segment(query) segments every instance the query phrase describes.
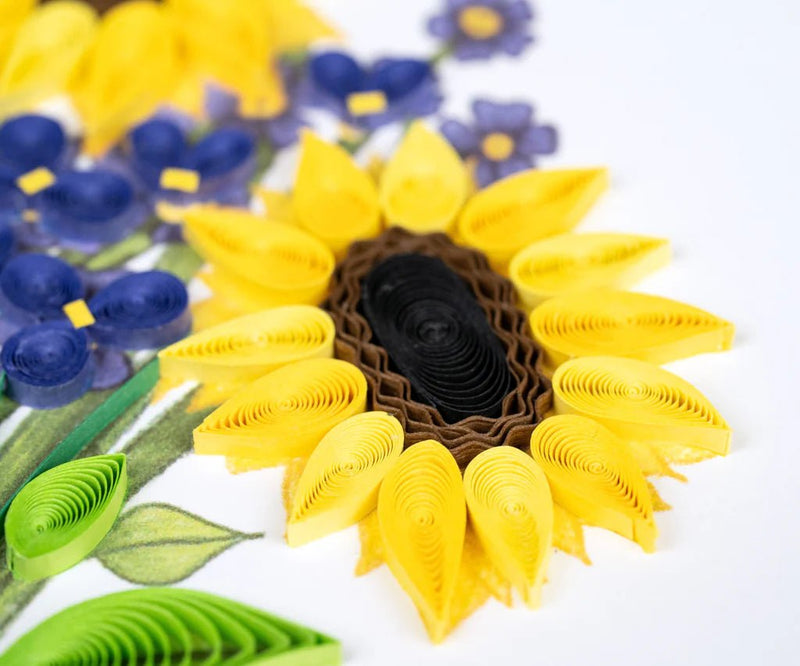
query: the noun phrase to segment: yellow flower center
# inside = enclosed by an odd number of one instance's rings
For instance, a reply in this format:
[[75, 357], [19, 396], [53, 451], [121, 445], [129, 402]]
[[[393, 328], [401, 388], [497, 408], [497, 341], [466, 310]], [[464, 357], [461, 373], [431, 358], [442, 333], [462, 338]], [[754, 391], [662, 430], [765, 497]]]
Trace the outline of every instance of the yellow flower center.
[[483, 40], [492, 38], [499, 34], [503, 28], [504, 24], [504, 18], [495, 10], [485, 6], [472, 6], [464, 9], [459, 13], [458, 22], [460, 27], [466, 35], [474, 39]]
[[500, 132], [494, 132], [487, 135], [482, 142], [482, 151], [487, 158], [494, 161], [502, 161], [508, 158], [512, 153], [514, 149], [514, 140], [507, 134]]

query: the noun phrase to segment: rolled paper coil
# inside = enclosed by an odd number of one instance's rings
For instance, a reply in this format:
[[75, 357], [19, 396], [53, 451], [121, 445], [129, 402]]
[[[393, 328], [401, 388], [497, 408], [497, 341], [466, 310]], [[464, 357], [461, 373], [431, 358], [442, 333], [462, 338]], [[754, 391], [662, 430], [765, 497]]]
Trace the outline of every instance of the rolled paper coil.
[[489, 325], [485, 314], [466, 285], [440, 259], [417, 254], [399, 254], [384, 260], [368, 273], [363, 282], [361, 303], [374, 334], [402, 375], [407, 377], [418, 399], [436, 408], [447, 423], [454, 423], [474, 415], [496, 418], [501, 414], [503, 401], [512, 389], [513, 381], [505, 356], [505, 351]]
[[531, 440], [531, 455], [547, 476], [554, 501], [590, 525], [606, 528], [636, 542], [647, 552], [654, 552], [657, 534], [651, 497], [645, 478], [622, 440], [598, 422], [579, 415], [559, 415], [548, 418], [534, 430]]
[[235, 299], [240, 284], [244, 299], [260, 304], [260, 309], [277, 305], [302, 303], [317, 304], [324, 298], [334, 266], [334, 256], [324, 244], [306, 232], [296, 227], [266, 220], [248, 212], [209, 204], [190, 208], [185, 214], [185, 233], [187, 240], [203, 257], [226, 275], [236, 277], [226, 282]]
[[450, 452], [438, 442], [427, 440], [416, 444], [407, 449], [384, 479], [379, 493], [378, 514], [381, 537], [384, 545], [386, 562], [395, 577], [414, 602], [433, 642], [441, 642], [451, 625], [451, 606], [462, 554], [466, 525], [466, 506], [461, 474]]
[[235, 180], [246, 186], [255, 171], [256, 145], [252, 135], [243, 130], [235, 128], [220, 128], [206, 135], [189, 151], [187, 167], [194, 170], [201, 176], [201, 189], [214, 189], [224, 184], [224, 180]]
[[62, 464], [40, 475], [25, 485], [12, 502], [6, 516], [5, 529], [8, 567], [16, 578], [28, 581], [34, 581], [49, 577], [68, 569], [85, 559], [102, 540], [114, 524], [124, 501], [127, 490], [126, 459], [124, 453], [89, 457]]
[[19, 175], [32, 171], [37, 168], [43, 167], [53, 170], [61, 168], [66, 146], [66, 137], [59, 123], [47, 117], [34, 114], [24, 114], [6, 120], [0, 127], [0, 163], [12, 169]]
[[548, 300], [530, 314], [530, 326], [534, 338], [544, 350], [546, 363], [551, 369], [572, 358], [596, 355], [609, 355], [640, 359], [660, 364], [703, 353], [730, 349], [734, 334], [733, 324], [700, 309], [669, 299], [645, 294], [607, 289], [596, 289], [566, 295]]
[[668, 240], [653, 237], [616, 233], [590, 233], [580, 234], [568, 233], [535, 242], [521, 250], [513, 258], [509, 267], [509, 275], [525, 308], [530, 311], [549, 298], [588, 289], [607, 287], [620, 289], [630, 287], [651, 272], [668, 264], [671, 257], [671, 249]]
[[24, 213], [25, 208], [27, 204], [27, 197], [19, 188], [16, 175], [13, 170], [0, 164], [0, 222], [12, 225], [18, 224]]
[[94, 376], [94, 367], [87, 334], [83, 329], [74, 329], [67, 321], [54, 321], [22, 328], [4, 342], [0, 354], [6, 378], [6, 394], [20, 404], [40, 409], [50, 409], [70, 403], [81, 396], [91, 387]]
[[101, 344], [123, 349], [154, 349], [173, 343], [187, 335], [191, 327], [191, 315], [188, 305], [188, 296], [185, 285], [172, 274], [161, 271], [149, 271], [124, 276], [114, 281], [95, 295], [89, 302], [89, 308], [96, 322], [88, 329], [92, 338]]
[[386, 165], [380, 182], [380, 200], [389, 224], [400, 226], [414, 232], [423, 233], [438, 231], [446, 232], [452, 228], [457, 214], [467, 196], [468, 176], [460, 157], [444, 138], [427, 128], [423, 122], [417, 121], [411, 125], [402, 142]]
[[726, 422], [705, 396], [693, 386], [676, 375], [650, 363], [636, 360], [611, 357], [587, 357], [563, 363], [553, 375], [554, 407], [558, 414], [580, 414], [600, 422], [626, 441], [636, 441], [696, 447], [721, 455], [727, 454], [730, 448], [731, 432]]
[[136, 172], [139, 176], [152, 191], [159, 188], [162, 171], [169, 167], [182, 166], [187, 144], [186, 138], [183, 131], [177, 124], [162, 118], [154, 118], [138, 125], [128, 134], [128, 141], [131, 161]]
[[16, 239], [11, 225], [0, 216], [0, 270], [14, 253], [16, 246]]
[[506, 579], [510, 581], [529, 607], [539, 607], [541, 587], [544, 582], [552, 546], [553, 530], [553, 503], [546, 475], [528, 454], [512, 447], [503, 446], [485, 450], [472, 460], [464, 473], [464, 490], [470, 517], [484, 549], [493, 563]]
[[194, 450], [200, 454], [221, 455], [258, 462], [263, 466], [278, 465], [297, 457], [306, 457], [311, 453], [325, 433], [345, 419], [366, 409], [367, 386], [363, 374], [352, 364], [337, 359], [310, 359], [285, 365], [245, 387], [208, 416], [194, 431]]
[[404, 434], [400, 422], [384, 412], [373, 411], [355, 415], [334, 426], [323, 438], [311, 454], [298, 482], [287, 524], [287, 542], [292, 546], [298, 546], [340, 530], [357, 523], [376, 508], [379, 488], [382, 480], [398, 459], [403, 449]]
[[54, 663], [76, 666], [134, 666], [138, 664], [169, 664], [214, 666], [275, 663], [284, 666], [340, 666], [342, 649], [338, 642], [318, 632], [229, 599], [191, 590], [172, 588], [150, 588], [125, 591], [95, 598], [67, 608], [51, 617], [20, 638], [0, 659], [0, 666], [47, 666]]
[[484, 252], [495, 269], [504, 274], [513, 255], [534, 241], [569, 231], [577, 225], [608, 186], [608, 172], [602, 168], [567, 170], [547, 170], [531, 169], [501, 180], [478, 193], [468, 201], [459, 218], [458, 233], [463, 242]]
[[180, 381], [196, 381], [203, 384], [216, 386], [223, 390], [238, 388], [288, 363], [311, 358], [329, 358], [333, 356], [335, 329], [331, 316], [317, 307], [305, 305], [294, 305], [274, 308], [232, 320], [197, 333], [162, 350], [159, 356], [162, 377]]

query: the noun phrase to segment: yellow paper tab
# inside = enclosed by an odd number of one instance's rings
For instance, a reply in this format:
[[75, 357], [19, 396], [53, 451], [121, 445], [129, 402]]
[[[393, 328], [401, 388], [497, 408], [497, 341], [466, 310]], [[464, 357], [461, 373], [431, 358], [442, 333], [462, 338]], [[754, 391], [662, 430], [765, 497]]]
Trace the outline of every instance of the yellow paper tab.
[[544, 471], [550, 484], [554, 501], [589, 524], [608, 529], [636, 542], [647, 552], [654, 552], [657, 533], [650, 493], [646, 480], [626, 448], [625, 443], [598, 422], [578, 415], [560, 415], [548, 418], [536, 427], [531, 437], [531, 455]]
[[78, 299], [64, 305], [62, 309], [64, 313], [76, 329], [83, 328], [95, 324], [95, 319], [88, 307], [86, 303], [83, 299]]
[[636, 360], [611, 357], [587, 357], [563, 363], [553, 375], [554, 407], [558, 414], [580, 414], [598, 421], [613, 431], [624, 440], [700, 448], [722, 455], [727, 454], [730, 446], [731, 432], [726, 422], [704, 395], [685, 380], [653, 364]]
[[388, 105], [385, 94], [379, 90], [368, 91], [352, 93], [348, 96], [346, 102], [349, 113], [356, 117], [375, 114], [385, 111]]
[[200, 181], [200, 175], [197, 171], [172, 167], [162, 170], [160, 177], [160, 187], [164, 189], [176, 190], [181, 192], [194, 193], [199, 189]]
[[379, 488], [384, 477], [400, 456], [403, 449], [404, 431], [398, 420], [385, 412], [373, 411], [352, 416], [331, 429], [323, 438], [310, 456], [296, 487], [287, 526], [287, 542], [292, 546], [298, 546], [357, 523], [376, 508]]
[[51, 186], [55, 181], [55, 176], [50, 170], [44, 167], [39, 167], [18, 177], [16, 181], [18, 188], [29, 196], [31, 196]]
[[22, 213], [22, 220], [27, 223], [35, 223], [39, 221], [40, 217], [39, 212], [33, 209], [25, 209]]
[[426, 440], [413, 445], [402, 454], [397, 463], [385, 478], [380, 490], [378, 504], [378, 517], [387, 563], [394, 576], [416, 605], [432, 641], [441, 642], [451, 626], [451, 609], [463, 550], [466, 524], [465, 496], [460, 471], [451, 453], [440, 442]]
[[671, 257], [670, 241], [653, 237], [616, 233], [591, 233], [581, 234], [567, 233], [533, 243], [516, 254], [510, 263], [509, 275], [525, 308], [531, 310], [549, 298], [582, 290], [602, 287], [625, 288], [630, 287], [651, 272], [668, 264]]

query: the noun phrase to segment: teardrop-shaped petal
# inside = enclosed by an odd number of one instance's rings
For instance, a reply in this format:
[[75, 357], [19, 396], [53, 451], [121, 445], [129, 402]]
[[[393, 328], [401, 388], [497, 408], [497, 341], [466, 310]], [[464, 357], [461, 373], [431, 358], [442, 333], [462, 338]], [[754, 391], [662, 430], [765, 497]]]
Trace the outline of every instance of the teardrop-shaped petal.
[[577, 225], [608, 186], [608, 172], [602, 168], [547, 170], [531, 169], [501, 180], [478, 193], [468, 201], [459, 218], [458, 233], [465, 243], [486, 253], [493, 267], [501, 273], [505, 273], [509, 262], [516, 252], [537, 240], [569, 231]]
[[375, 237], [380, 231], [381, 225], [377, 193], [374, 183], [367, 173], [359, 168], [345, 150], [322, 140], [309, 131], [305, 131], [302, 138], [302, 151], [295, 185], [293, 203], [298, 224], [325, 242], [337, 256], [343, 255], [350, 243], [356, 240]]
[[332, 359], [310, 359], [285, 365], [243, 388], [205, 419], [194, 431], [195, 451], [200, 454], [223, 455], [255, 461], [263, 467], [282, 464], [293, 458], [309, 456], [326, 432], [348, 417], [365, 410], [367, 387], [364, 375], [353, 365], [344, 361]]
[[554, 501], [589, 524], [608, 529], [636, 542], [647, 552], [654, 551], [657, 534], [651, 498], [646, 480], [622, 440], [595, 420], [576, 415], [558, 415], [544, 420], [534, 431], [531, 437], [531, 455], [544, 471], [550, 484]]
[[608, 355], [635, 358], [660, 364], [707, 352], [727, 350], [731, 347], [734, 334], [733, 324], [703, 310], [674, 300], [646, 294], [607, 289], [595, 289], [569, 294], [548, 300], [530, 314], [530, 325], [534, 338], [545, 351], [547, 365], [553, 369], [565, 361], [577, 357], [596, 355]]
[[355, 415], [338, 424], [325, 435], [311, 455], [298, 482], [287, 524], [287, 542], [292, 546], [300, 545], [355, 524], [376, 508], [379, 488], [383, 479], [398, 459], [403, 449], [404, 431], [398, 420], [385, 412], [375, 411]]
[[0, 73], [2, 72], [7, 57], [13, 45], [18, 29], [23, 23], [38, 3], [38, 0], [0, 0]]
[[617, 233], [594, 233], [578, 234], [568, 233], [535, 242], [514, 255], [509, 268], [509, 275], [525, 308], [531, 310], [549, 298], [585, 289], [605, 287], [628, 288], [651, 272], [668, 264], [672, 255], [668, 240], [645, 236]]
[[126, 457], [122, 453], [85, 458], [65, 463], [43, 473], [23, 487], [10, 505], [5, 524], [8, 565], [15, 577], [28, 581], [33, 581], [52, 576], [73, 566], [89, 555], [112, 527], [121, 508], [127, 491]]
[[336, 329], [330, 315], [319, 308], [307, 305], [291, 305], [271, 309], [237, 318], [197, 333], [162, 350], [159, 355], [161, 377], [172, 382], [195, 381], [217, 390], [221, 401], [231, 392], [288, 363], [311, 358], [331, 358]]
[[455, 150], [442, 136], [431, 130], [422, 121], [416, 121], [411, 126], [402, 142], [386, 165], [381, 178], [380, 199], [388, 224], [399, 226], [418, 233], [445, 232], [450, 230], [468, 192], [468, 172]]
[[385, 478], [379, 493], [378, 514], [386, 561], [396, 579], [413, 600], [433, 642], [441, 642], [451, 625], [451, 608], [463, 549], [466, 524], [465, 498], [460, 471], [451, 453], [435, 440], [426, 440], [413, 445], [403, 453], [394, 467]]
[[569, 361], [558, 368], [553, 376], [554, 406], [557, 413], [571, 413], [584, 415], [600, 422], [627, 441], [661, 443], [700, 448], [722, 455], [727, 453], [730, 446], [731, 432], [726, 422], [705, 396], [693, 386], [679, 377], [653, 364], [636, 360], [611, 357], [587, 357]]
[[317, 40], [325, 38], [337, 38], [338, 32], [311, 8], [298, 0], [268, 0], [269, 15], [271, 29], [270, 38], [274, 48], [279, 53], [302, 49]]
[[541, 587], [544, 581], [552, 545], [553, 527], [553, 505], [546, 475], [529, 455], [511, 446], [502, 446], [485, 450], [471, 461], [464, 474], [464, 490], [471, 520], [491, 561], [512, 584], [529, 607], [538, 607]]

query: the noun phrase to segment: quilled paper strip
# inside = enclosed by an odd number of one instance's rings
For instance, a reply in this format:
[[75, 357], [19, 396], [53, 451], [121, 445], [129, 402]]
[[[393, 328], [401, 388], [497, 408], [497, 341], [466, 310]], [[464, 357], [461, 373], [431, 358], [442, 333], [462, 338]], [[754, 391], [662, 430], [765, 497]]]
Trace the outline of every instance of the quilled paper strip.
[[[52, 176], [51, 170], [61, 167], [67, 143], [66, 137], [60, 124], [49, 117], [33, 114], [22, 114], [9, 119], [0, 125], [0, 162], [10, 166], [18, 174], [30, 173], [42, 167]], [[25, 188], [27, 194], [33, 193]]]
[[404, 433], [398, 420], [384, 412], [374, 411], [355, 415], [333, 427], [322, 439], [309, 458], [297, 484], [287, 525], [287, 542], [292, 546], [300, 545], [355, 524], [376, 508], [379, 487], [384, 477], [398, 459], [403, 449]]
[[50, 666], [55, 663], [73, 666], [135, 666], [141, 664], [187, 666], [243, 666], [247, 664], [272, 664], [283, 666], [340, 666], [342, 649], [338, 642], [315, 631], [240, 603], [210, 594], [185, 589], [167, 588], [151, 588], [124, 591], [92, 599], [68, 608], [51, 617], [18, 640], [0, 659], [0, 666]]
[[502, 273], [506, 271], [508, 263], [516, 252], [537, 240], [569, 231], [576, 226], [608, 186], [608, 174], [604, 168], [593, 169], [551, 170], [531, 169], [501, 180], [473, 196], [467, 203], [459, 218], [458, 225], [459, 236], [465, 243], [486, 253], [493, 267]]
[[538, 241], [521, 250], [512, 259], [508, 273], [526, 309], [531, 310], [549, 298], [586, 289], [602, 287], [625, 288], [632, 286], [649, 273], [668, 264], [671, 257], [671, 248], [668, 240], [646, 236], [617, 233], [590, 233], [580, 234], [568, 233]]
[[423, 233], [438, 231], [449, 231], [467, 195], [468, 177], [466, 170], [457, 153], [443, 137], [427, 128], [423, 122], [417, 120], [409, 129], [402, 142], [386, 165], [380, 182], [380, 199], [388, 224], [400, 226], [414, 232]]
[[512, 584], [529, 607], [539, 607], [541, 587], [544, 581], [552, 547], [553, 529], [553, 503], [547, 479], [543, 471], [528, 454], [512, 447], [502, 446], [487, 450], [475, 457], [467, 467], [464, 476], [464, 491], [471, 521], [491, 561]]
[[696, 447], [721, 455], [727, 454], [730, 446], [731, 432], [726, 422], [705, 396], [685, 380], [651, 363], [630, 359], [611, 357], [587, 357], [563, 363], [553, 375], [554, 402], [555, 411], [560, 414], [582, 414], [603, 424], [625, 440]]
[[531, 455], [544, 471], [549, 481], [554, 501], [589, 524], [608, 529], [636, 542], [647, 552], [654, 552], [657, 533], [650, 493], [645, 479], [623, 441], [598, 422], [579, 415], [558, 415], [546, 419], [535, 429], [531, 439]]
[[733, 324], [700, 309], [666, 298], [645, 294], [607, 289], [597, 289], [574, 293], [548, 300], [530, 314], [530, 326], [534, 338], [544, 350], [547, 366], [555, 368], [565, 361], [576, 357], [596, 355], [610, 355], [641, 359], [660, 364], [706, 352], [726, 350], [731, 347], [734, 334]]
[[451, 625], [451, 608], [462, 554], [466, 524], [466, 506], [460, 471], [449, 451], [438, 442], [427, 440], [413, 445], [405, 451], [385, 478], [379, 493], [378, 514], [386, 561], [394, 576], [415, 603], [432, 641], [441, 642]]
[[7, 565], [17, 579], [34, 581], [49, 577], [74, 566], [90, 554], [111, 528], [122, 506], [127, 490], [126, 460], [123, 453], [85, 458], [63, 464], [42, 474], [23, 487], [11, 504], [6, 517]]
[[367, 387], [363, 374], [354, 366], [344, 361], [332, 359], [311, 359], [286, 365], [272, 372], [242, 389], [206, 418], [194, 431], [195, 452], [202, 454], [223, 455], [255, 461], [260, 467], [282, 464], [296, 457], [308, 456], [326, 432], [348, 417], [365, 410]]

